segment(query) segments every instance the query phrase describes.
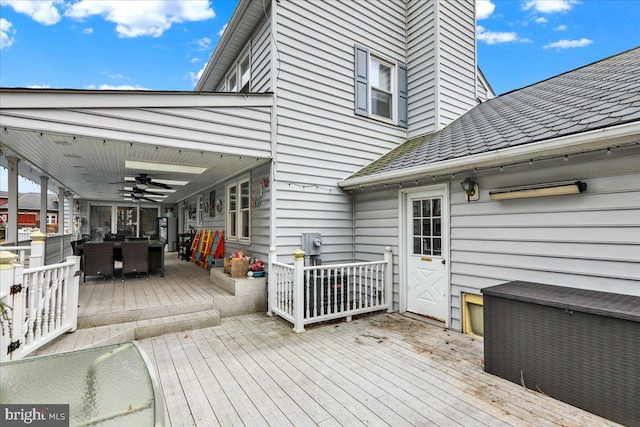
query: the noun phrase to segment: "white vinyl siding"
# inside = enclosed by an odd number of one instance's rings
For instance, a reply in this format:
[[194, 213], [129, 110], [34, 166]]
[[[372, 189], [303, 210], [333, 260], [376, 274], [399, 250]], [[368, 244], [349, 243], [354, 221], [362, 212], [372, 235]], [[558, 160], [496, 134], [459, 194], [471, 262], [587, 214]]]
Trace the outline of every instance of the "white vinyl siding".
[[250, 92], [255, 93], [263, 93], [272, 91], [271, 84], [271, 65], [270, 61], [271, 55], [271, 34], [270, 19], [265, 19], [252, 39], [251, 46], [252, 69], [251, 72], [251, 88]]
[[337, 182], [401, 143], [406, 138], [406, 131], [396, 125], [374, 120], [367, 120], [367, 126], [363, 127], [363, 120], [353, 114], [354, 104], [354, 45], [364, 45], [395, 63], [404, 62], [405, 42], [404, 1], [389, 1], [372, 3], [344, 1], [320, 2], [286, 2], [277, 4], [278, 60], [277, 181], [272, 184], [277, 186], [277, 250], [286, 262], [292, 260], [291, 253], [301, 245], [301, 233], [306, 232], [320, 232], [323, 240], [322, 263], [348, 261], [353, 258], [351, 196], [338, 189]]
[[408, 0], [407, 56], [409, 101], [408, 106], [409, 138], [432, 133], [447, 125], [474, 106], [476, 102], [476, 73], [474, 4], [472, 0], [456, 1], [456, 2]]
[[[478, 293], [481, 288], [514, 280], [520, 280], [625, 294], [640, 295], [640, 286], [637, 280], [640, 276], [640, 179], [640, 153], [634, 156], [600, 159], [584, 163], [482, 177], [478, 178], [481, 196], [478, 202], [467, 203], [458, 181], [452, 185], [451, 231], [452, 329], [461, 329], [460, 296], [462, 292]], [[540, 182], [549, 182], [578, 177], [589, 185], [586, 193], [575, 195], [492, 202], [487, 194], [491, 189]]]
[[[636, 149], [633, 155], [607, 156], [599, 154], [589, 161], [566, 164], [562, 162], [544, 168], [524, 166], [520, 172], [504, 172], [474, 176], [480, 187], [480, 201], [467, 202], [461, 187], [462, 175], [451, 182], [451, 211], [450, 220], [451, 242], [450, 260], [451, 276], [451, 329], [461, 330], [461, 296], [464, 292], [479, 294], [482, 288], [514, 280], [520, 280], [640, 296], [640, 168], [640, 152]], [[355, 258], [362, 261], [372, 258], [386, 246], [391, 246], [394, 254], [394, 308], [398, 309], [398, 205], [397, 186], [388, 189], [355, 193]], [[496, 202], [489, 198], [489, 190], [512, 186], [575, 179], [579, 179], [588, 183], [587, 192], [579, 195], [558, 196]]]

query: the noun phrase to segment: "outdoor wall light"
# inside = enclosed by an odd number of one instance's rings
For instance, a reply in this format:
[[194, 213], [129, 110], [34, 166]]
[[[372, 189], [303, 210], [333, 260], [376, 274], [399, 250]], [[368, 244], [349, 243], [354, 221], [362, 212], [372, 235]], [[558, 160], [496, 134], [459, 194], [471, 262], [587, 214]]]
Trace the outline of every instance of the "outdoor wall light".
[[467, 202], [479, 200], [479, 191], [478, 184], [474, 181], [468, 178], [465, 178], [461, 185], [466, 195]]
[[564, 195], [575, 194], [579, 194], [586, 191], [587, 187], [587, 183], [580, 181], [569, 181], [565, 182], [548, 183], [517, 187], [506, 188], [490, 192], [489, 194], [492, 200], [503, 200], [527, 198], [538, 197]]

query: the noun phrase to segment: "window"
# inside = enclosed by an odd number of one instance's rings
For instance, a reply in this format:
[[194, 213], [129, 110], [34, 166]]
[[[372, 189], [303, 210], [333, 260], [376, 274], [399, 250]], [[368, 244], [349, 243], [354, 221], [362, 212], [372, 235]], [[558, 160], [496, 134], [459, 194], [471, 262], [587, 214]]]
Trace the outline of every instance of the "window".
[[250, 205], [250, 182], [248, 177], [236, 181], [227, 185], [227, 224], [226, 239], [249, 243], [250, 239], [250, 220], [251, 216]]
[[442, 218], [441, 216], [442, 198], [428, 198], [420, 200], [414, 200], [412, 208], [413, 235], [413, 253], [417, 255], [442, 256]]
[[463, 293], [463, 331], [464, 333], [479, 337], [483, 337], [484, 333], [483, 312], [483, 296], [469, 293]]
[[361, 46], [355, 45], [355, 114], [363, 116], [377, 118], [392, 122], [402, 127], [407, 127], [407, 70], [405, 65], [392, 63], [370, 53], [368, 49]]
[[250, 90], [250, 81], [251, 67], [249, 51], [248, 49], [232, 67], [226, 79], [226, 89], [230, 92], [239, 92], [248, 93]]
[[376, 58], [371, 57], [370, 64], [370, 74], [371, 78], [370, 91], [370, 96], [371, 114], [393, 120], [393, 91], [391, 83], [393, 79], [393, 70], [392, 66]]

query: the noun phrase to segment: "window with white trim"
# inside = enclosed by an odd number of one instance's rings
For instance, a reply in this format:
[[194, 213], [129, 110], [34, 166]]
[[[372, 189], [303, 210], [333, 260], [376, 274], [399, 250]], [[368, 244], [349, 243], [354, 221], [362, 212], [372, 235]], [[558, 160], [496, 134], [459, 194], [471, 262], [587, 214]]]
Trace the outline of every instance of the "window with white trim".
[[250, 90], [251, 66], [249, 49], [248, 49], [232, 67], [226, 78], [226, 90], [230, 92], [237, 92], [248, 93]]
[[392, 62], [372, 53], [366, 47], [355, 45], [355, 114], [362, 116], [380, 119], [407, 128], [408, 93], [407, 70], [406, 65]]
[[251, 214], [250, 191], [250, 181], [249, 177], [245, 177], [234, 182], [227, 184], [226, 190], [227, 204], [227, 222], [226, 220], [227, 229], [225, 239], [248, 243], [250, 242], [250, 224]]

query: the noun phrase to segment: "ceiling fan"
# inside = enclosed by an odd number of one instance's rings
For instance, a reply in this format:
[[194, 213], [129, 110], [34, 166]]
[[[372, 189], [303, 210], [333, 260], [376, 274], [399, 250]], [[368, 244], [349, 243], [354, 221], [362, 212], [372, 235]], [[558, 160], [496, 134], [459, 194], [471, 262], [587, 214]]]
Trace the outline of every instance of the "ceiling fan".
[[136, 187], [142, 190], [145, 190], [150, 187], [155, 187], [165, 189], [171, 189], [171, 187], [164, 183], [155, 181], [146, 174], [141, 173], [134, 178], [134, 180], [110, 183], [111, 184], [135, 184]]
[[154, 192], [141, 188], [137, 185], [135, 185], [132, 190], [120, 190], [118, 191], [127, 194], [123, 194], [123, 197], [128, 198], [135, 200], [141, 200], [150, 201], [156, 203], [159, 201], [145, 196], [150, 195], [154, 195], [163, 196], [163, 194]]

